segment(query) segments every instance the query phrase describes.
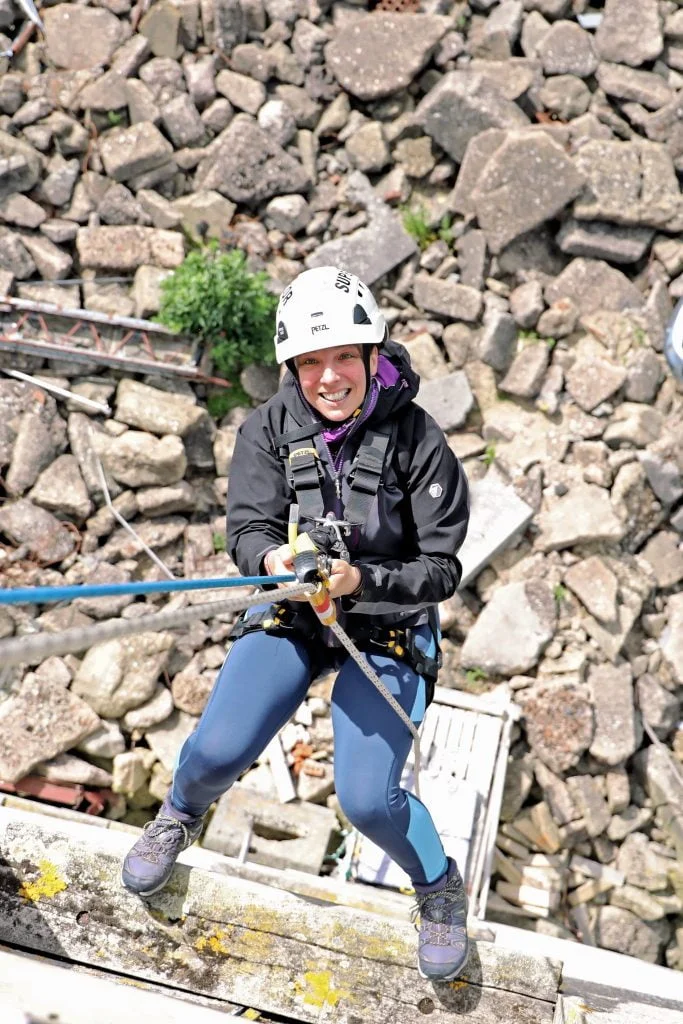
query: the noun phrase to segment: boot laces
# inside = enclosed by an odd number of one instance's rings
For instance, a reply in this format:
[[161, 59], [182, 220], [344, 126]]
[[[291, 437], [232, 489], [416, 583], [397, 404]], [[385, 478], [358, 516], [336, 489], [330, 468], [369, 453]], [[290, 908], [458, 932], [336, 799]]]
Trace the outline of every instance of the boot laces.
[[185, 824], [170, 816], [161, 815], [145, 824], [140, 842], [140, 849], [138, 855], [153, 863], [157, 863], [160, 858], [175, 851], [180, 846], [181, 850], [191, 844], [191, 835]]
[[452, 930], [462, 932], [463, 940], [466, 933], [465, 919], [466, 915], [466, 897], [462, 880], [457, 873], [446, 884], [442, 889], [427, 894], [416, 894], [416, 902], [411, 912], [411, 920], [418, 929], [418, 918], [424, 941], [436, 945], [451, 945], [453, 940]]

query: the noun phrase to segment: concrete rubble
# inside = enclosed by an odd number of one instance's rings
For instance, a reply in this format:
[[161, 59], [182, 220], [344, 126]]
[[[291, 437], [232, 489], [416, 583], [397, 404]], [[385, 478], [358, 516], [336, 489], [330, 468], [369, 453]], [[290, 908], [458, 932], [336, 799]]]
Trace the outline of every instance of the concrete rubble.
[[[35, 34], [11, 62], [0, 58], [0, 293], [73, 307], [154, 318], [162, 284], [201, 234], [246, 251], [251, 270], [265, 272], [275, 293], [303, 269], [335, 262], [358, 273], [375, 290], [394, 338], [405, 345], [423, 382], [418, 400], [444, 429], [471, 482], [473, 515], [459, 594], [441, 607], [444, 659], [441, 685], [479, 693], [509, 682], [523, 713], [515, 727], [493, 873], [491, 914], [538, 931], [594, 944], [683, 970], [683, 441], [683, 396], [662, 355], [666, 322], [683, 291], [683, 13], [675, 0], [607, 0], [592, 22], [585, 0], [423, 1], [414, 14], [367, 10], [367, 4], [189, 0], [152, 4], [137, 25], [127, 2], [44, 7], [45, 38]], [[235, 573], [223, 546], [224, 504], [236, 431], [248, 409], [234, 410], [217, 423], [206, 413], [207, 386], [1, 352], [0, 368], [20, 369], [112, 406], [106, 418], [19, 380], [0, 378], [0, 586], [24, 586], [162, 578], [145, 545], [178, 577]], [[197, 723], [225, 654], [232, 619], [222, 616], [182, 630], [115, 641], [0, 676], [0, 781], [15, 782], [27, 775], [113, 789], [110, 815], [141, 825], [153, 815], [168, 788], [178, 748]], [[344, 824], [334, 791], [330, 678], [321, 678], [280, 737], [280, 751], [262, 757], [218, 807], [207, 843], [236, 855], [249, 828], [253, 859], [315, 872], [332, 870]], [[136, 616], [159, 600], [101, 598], [72, 605], [0, 608], [0, 638]], [[253, 365], [241, 375], [254, 406], [278, 386], [271, 368]], [[97, 460], [101, 459], [115, 508], [139, 534], [133, 539], [104, 505]], [[4, 33], [19, 28], [18, 5], [2, 4]], [[405, 207], [422, 223], [421, 239], [409, 232]]]

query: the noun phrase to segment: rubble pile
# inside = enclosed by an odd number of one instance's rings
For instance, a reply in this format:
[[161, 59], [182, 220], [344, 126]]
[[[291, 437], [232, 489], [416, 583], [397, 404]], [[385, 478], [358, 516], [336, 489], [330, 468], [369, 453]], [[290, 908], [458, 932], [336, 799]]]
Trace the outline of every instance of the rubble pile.
[[[0, 293], [120, 315], [155, 316], [161, 280], [181, 262], [190, 240], [204, 234], [247, 251], [251, 269], [265, 269], [276, 292], [304, 268], [339, 262], [373, 286], [395, 338], [405, 344], [423, 381], [420, 399], [444, 428], [471, 481], [511, 490], [529, 506], [529, 523], [497, 545], [459, 593], [442, 607], [446, 686], [475, 690], [509, 683], [523, 711], [512, 747], [490, 911], [526, 925], [683, 969], [683, 588], [683, 397], [661, 354], [672, 303], [683, 296], [683, 6], [673, 0], [425, 0], [415, 15], [326, 0], [165, 0], [133, 7], [129, 0], [45, 6], [45, 37], [36, 36], [11, 60], [0, 56]], [[4, 354], [0, 365], [48, 377], [77, 397], [58, 399], [27, 382], [0, 378], [0, 575], [11, 586], [161, 578], [149, 548], [176, 574], [188, 577], [236, 573], [224, 548], [223, 510], [239, 409], [216, 425], [206, 412], [204, 386]], [[0, 777], [14, 782], [28, 773], [114, 789], [110, 815], [145, 821], [165, 794], [178, 744], [192, 730], [222, 662], [231, 622], [226, 616], [179, 632], [138, 635], [1, 676]], [[300, 800], [335, 807], [328, 680], [320, 680], [280, 739]], [[155, 602], [130, 597], [0, 610], [0, 637], [130, 615]], [[277, 799], [273, 752], [241, 781]], [[271, 370], [253, 365], [241, 381], [256, 403], [277, 386]], [[21, 18], [12, 0], [0, 1], [0, 50], [8, 47]], [[116, 510], [139, 534], [133, 538], [105, 505], [96, 456], [102, 460]], [[77, 404], [78, 396], [112, 404], [109, 419]]]

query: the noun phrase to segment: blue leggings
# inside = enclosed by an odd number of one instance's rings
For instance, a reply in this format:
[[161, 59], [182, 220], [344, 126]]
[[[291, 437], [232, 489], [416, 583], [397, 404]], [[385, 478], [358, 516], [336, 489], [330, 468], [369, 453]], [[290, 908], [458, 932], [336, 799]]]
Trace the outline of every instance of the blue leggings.
[[[181, 748], [174, 775], [171, 798], [175, 809], [194, 815], [202, 814], [248, 769], [305, 698], [315, 666], [307, 640], [296, 638], [282, 638], [258, 630], [235, 641], [224, 663], [197, 727]], [[417, 884], [433, 883], [447, 871], [447, 858], [429, 811], [415, 796], [400, 787], [400, 778], [412, 741], [410, 732], [363, 672], [346, 653], [330, 652], [341, 666], [332, 692], [332, 712], [336, 792], [342, 809], [353, 825], [386, 852]], [[369, 653], [370, 664], [417, 726], [425, 713], [425, 681], [401, 660]], [[430, 628], [424, 625], [415, 631], [418, 645], [432, 655], [436, 652]]]

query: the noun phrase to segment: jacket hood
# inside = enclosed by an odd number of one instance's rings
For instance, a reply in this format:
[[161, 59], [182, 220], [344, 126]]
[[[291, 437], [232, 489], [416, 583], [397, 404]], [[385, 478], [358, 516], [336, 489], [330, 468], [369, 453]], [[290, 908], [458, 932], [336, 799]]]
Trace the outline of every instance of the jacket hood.
[[[376, 407], [366, 422], [375, 423], [385, 419], [405, 406], [416, 397], [421, 379], [411, 366], [409, 355], [405, 347], [396, 341], [388, 340], [379, 348], [380, 354], [388, 358], [399, 372], [399, 380], [394, 386], [380, 389]], [[288, 370], [279, 389], [285, 405], [300, 425], [311, 421], [311, 409], [303, 397], [295, 377]]]

